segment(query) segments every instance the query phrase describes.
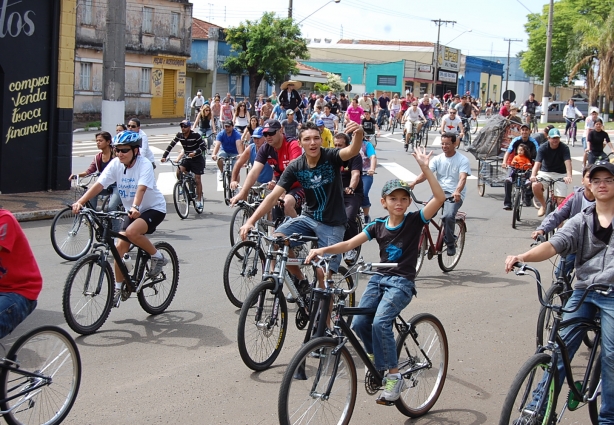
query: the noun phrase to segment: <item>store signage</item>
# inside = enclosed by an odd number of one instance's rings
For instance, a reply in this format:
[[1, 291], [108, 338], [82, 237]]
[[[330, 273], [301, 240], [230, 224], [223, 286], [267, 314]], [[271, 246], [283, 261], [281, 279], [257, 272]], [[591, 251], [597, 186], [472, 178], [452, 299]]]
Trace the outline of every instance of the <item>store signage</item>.
[[440, 69], [456, 71], [460, 71], [460, 50], [447, 47], [448, 46], [439, 46], [438, 64]]
[[457, 74], [453, 72], [448, 72], [439, 70], [439, 81], [445, 82], [456, 83], [457, 79]]

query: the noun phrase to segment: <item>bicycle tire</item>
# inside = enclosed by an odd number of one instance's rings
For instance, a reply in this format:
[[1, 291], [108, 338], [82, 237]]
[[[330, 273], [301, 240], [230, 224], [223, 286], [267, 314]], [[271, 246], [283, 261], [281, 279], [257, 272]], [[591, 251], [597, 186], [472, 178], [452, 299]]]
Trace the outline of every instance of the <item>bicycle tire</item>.
[[512, 228], [516, 230], [516, 224], [517, 220], [519, 220], [521, 212], [522, 205], [521, 192], [518, 188], [514, 188], [513, 192], [512, 205]]
[[479, 126], [479, 123], [477, 119], [472, 118], [470, 121], [470, 125], [471, 131], [472, 134], [476, 134], [478, 130]]
[[464, 221], [456, 218], [455, 225], [455, 229], [454, 233], [456, 241], [455, 243], [456, 247], [456, 254], [453, 256], [448, 256], [445, 247], [438, 255], [438, 262], [441, 270], [445, 272], [449, 272], [453, 270], [459, 262], [462, 255], [464, 249], [465, 241], [466, 227]]
[[[58, 425], [67, 417], [79, 392], [82, 368], [79, 351], [72, 337], [63, 329], [49, 325], [34, 329], [20, 337], [11, 348], [6, 356], [7, 359], [19, 363], [19, 370], [46, 375], [45, 379], [36, 378], [16, 373], [8, 369], [2, 369], [0, 376], [0, 393], [3, 401], [12, 396], [16, 399], [4, 401], [0, 406], [3, 411], [14, 409], [2, 416], [9, 425], [18, 425], [29, 423], [34, 419], [36, 424]], [[19, 396], [19, 392], [26, 391], [41, 382], [46, 382], [43, 386]]]
[[[516, 376], [508, 392], [504, 402], [499, 422], [499, 425], [539, 423], [548, 424], [557, 416], [555, 412], [557, 397], [555, 397], [558, 380], [558, 374], [556, 371], [556, 366], [552, 366], [552, 359], [550, 355], [543, 353], [538, 353], [529, 358], [521, 368]], [[541, 419], [533, 418], [534, 421], [527, 421], [516, 416], [512, 416], [513, 413], [519, 414], [524, 414], [528, 404], [532, 401], [531, 394], [540, 390], [543, 393], [548, 390], [549, 395], [544, 414], [547, 418]], [[550, 374], [551, 378], [550, 385], [545, 385], [537, 391], [537, 386], [545, 375], [550, 373], [549, 368], [554, 368], [555, 373]], [[520, 398], [519, 403], [516, 403], [518, 397]], [[526, 378], [529, 381], [525, 384]]]
[[416, 277], [417, 277], [424, 263], [425, 258], [428, 247], [428, 238], [424, 227], [421, 233], [419, 245], [419, 249], [416, 266]]
[[[353, 261], [351, 261], [345, 260], [345, 263], [349, 266], [355, 265], [356, 259], [357, 261], [360, 257], [362, 245], [358, 245], [355, 249], [354, 247], [355, 252], [355, 256]], [[359, 214], [357, 214], [355, 218], [356, 224], [358, 231], [358, 235], [362, 232], [364, 225], [361, 218]]]
[[[438, 399], [443, 389], [447, 374], [449, 356], [447, 336], [442, 324], [433, 314], [423, 313], [410, 318], [410, 330], [397, 336], [397, 351], [399, 371], [406, 381], [405, 389], [395, 404], [397, 408], [402, 414], [414, 418], [422, 416], [432, 408]], [[418, 344], [411, 334], [416, 336]], [[405, 376], [411, 373], [410, 377]]]
[[[154, 243], [154, 247], [163, 254], [168, 261], [157, 276], [146, 283], [137, 294], [137, 298], [142, 309], [150, 315], [155, 315], [163, 313], [169, 306], [174, 298], [178, 287], [179, 273], [179, 260], [173, 247], [169, 243], [162, 241]], [[148, 270], [147, 265], [148, 261], [142, 261], [140, 270], [138, 276], [142, 278]]]
[[[62, 303], [64, 316], [67, 323], [72, 330], [83, 335], [88, 335], [97, 331], [104, 323], [110, 314], [114, 293], [114, 275], [110, 265], [106, 260], [101, 264], [102, 260], [99, 254], [94, 253], [81, 258], [73, 267], [69, 273], [64, 287]], [[91, 282], [92, 277], [98, 281]]]
[[[587, 392], [589, 395], [594, 393], [596, 387], [599, 383], [601, 378], [601, 356], [598, 354], [595, 359], [591, 373], [589, 378], [589, 382], [587, 388]], [[598, 418], [601, 405], [601, 393], [599, 393], [598, 397], [594, 400], [588, 402], [588, 406], [589, 414], [591, 421], [592, 425], [599, 425], [599, 418]]]
[[231, 180], [231, 176], [229, 171], [224, 171], [223, 176], [223, 182], [224, 194], [225, 200], [229, 200], [233, 197], [232, 194], [232, 190], [230, 187]]
[[[230, 223], [230, 243], [232, 247], [241, 240], [239, 233], [240, 229], [245, 223], [250, 216], [252, 215], [253, 211], [251, 211], [246, 207], [242, 205], [235, 209], [232, 215]], [[241, 216], [237, 218], [240, 214]]]
[[[357, 377], [355, 364], [347, 347], [343, 346], [337, 351], [337, 356], [331, 353], [338, 348], [339, 343], [336, 339], [328, 337], [319, 337], [311, 340], [301, 347], [293, 357], [288, 366], [281, 382], [278, 399], [278, 418], [281, 425], [314, 423], [318, 424], [331, 423], [346, 425], [350, 423], [355, 405], [357, 392]], [[329, 397], [315, 397], [314, 394], [323, 394], [327, 390], [331, 379], [334, 379]], [[294, 379], [295, 372], [304, 368], [306, 379]]]
[[177, 213], [182, 220], [187, 218], [189, 214], [189, 204], [188, 191], [186, 186], [180, 181], [175, 183], [173, 190], [173, 200], [175, 209]]
[[[248, 240], [240, 242], [233, 247], [228, 254], [225, 261], [223, 273], [223, 283], [225, 292], [227, 297], [232, 304], [238, 308], [242, 307], [245, 298], [261, 279], [262, 274], [264, 270], [265, 259], [265, 255], [261, 248], [257, 246], [255, 241]], [[260, 261], [255, 263], [256, 254]]]
[[427, 148], [429, 133], [427, 128], [424, 133], [424, 138], [423, 136], [424, 142], [424, 147], [425, 149]]
[[[537, 347], [543, 346], [545, 339], [547, 339], [550, 333], [553, 319], [553, 310], [542, 305], [538, 314], [536, 337], [536, 341]], [[564, 284], [553, 282], [552, 286], [547, 290], [544, 299], [547, 304], [561, 305], [565, 305], [571, 294], [564, 291]]]
[[55, 215], [50, 228], [50, 238], [55, 252], [62, 258], [69, 261], [75, 261], [87, 254], [91, 248], [93, 241], [93, 231], [92, 224], [87, 216], [82, 214], [74, 214], [71, 207], [66, 207]]
[[[237, 335], [237, 340], [240, 356], [246, 366], [255, 371], [261, 371], [269, 368], [276, 359], [281, 351], [286, 336], [288, 309], [281, 285], [276, 294], [272, 292], [276, 285], [272, 280], [265, 280], [253, 288], [246, 298], [240, 311]], [[277, 310], [277, 318], [272, 322], [270, 316]]]

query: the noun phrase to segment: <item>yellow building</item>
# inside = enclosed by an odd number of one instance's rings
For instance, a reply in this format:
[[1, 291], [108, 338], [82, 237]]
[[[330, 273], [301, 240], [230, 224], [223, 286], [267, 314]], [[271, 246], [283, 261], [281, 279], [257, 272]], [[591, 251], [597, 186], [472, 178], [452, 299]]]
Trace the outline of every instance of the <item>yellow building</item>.
[[156, 56], [153, 58], [152, 81], [151, 92], [152, 96], [151, 103], [151, 117], [156, 118], [175, 117], [183, 115], [185, 106], [186, 59], [181, 57], [169, 56]]

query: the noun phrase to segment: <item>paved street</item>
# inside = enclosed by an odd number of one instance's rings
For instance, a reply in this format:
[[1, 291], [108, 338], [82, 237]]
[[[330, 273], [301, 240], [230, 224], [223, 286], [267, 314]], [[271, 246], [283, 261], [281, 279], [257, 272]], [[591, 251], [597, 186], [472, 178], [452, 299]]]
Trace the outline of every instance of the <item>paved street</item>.
[[[209, 158], [204, 181], [206, 203], [204, 214], [180, 220], [168, 196], [167, 216], [151, 239], [169, 241], [180, 257], [180, 276], [178, 292], [168, 311], [160, 316], [148, 316], [133, 298], [114, 310], [100, 331], [91, 336], [77, 338], [83, 364], [82, 386], [77, 400], [65, 424], [276, 424], [279, 385], [287, 364], [300, 345], [303, 335], [294, 325], [294, 310], [290, 311], [288, 333], [282, 353], [272, 368], [260, 373], [253, 373], [244, 366], [238, 354], [236, 332], [238, 311], [226, 298], [222, 284], [222, 269], [229, 247], [228, 226], [232, 210], [224, 205]], [[524, 252], [530, 245], [529, 233], [539, 222], [535, 208], [524, 208], [522, 221], [516, 231], [511, 228], [511, 212], [502, 210], [503, 188], [486, 188], [485, 197], [478, 197], [475, 176], [468, 184], [467, 197], [461, 210], [467, 212], [467, 229], [465, 250], [455, 271], [447, 274], [442, 273], [435, 258], [425, 263], [417, 281], [418, 295], [403, 313], [407, 319], [420, 312], [432, 312], [443, 322], [449, 341], [449, 367], [447, 380], [440, 399], [427, 416], [414, 420], [404, 417], [395, 408], [375, 405], [375, 397], [368, 396], [359, 382], [357, 401], [352, 424], [497, 424], [502, 402], [516, 372], [533, 351], [535, 328], [539, 306], [534, 282], [529, 278], [503, 274], [503, 265], [506, 254]], [[73, 263], [63, 262], [49, 243], [49, 221], [22, 223], [43, 273], [45, 282], [37, 310], [4, 343], [6, 348], [24, 331], [43, 324], [54, 324], [67, 328], [61, 306], [63, 284]], [[400, 135], [382, 134], [377, 147], [379, 164], [371, 192], [372, 216], [384, 216], [378, 196], [385, 181], [395, 177], [410, 179], [420, 171], [411, 155], [403, 151]], [[84, 171], [96, 151], [92, 133], [75, 135], [73, 171]], [[150, 136], [150, 144], [158, 160], [176, 128], [144, 129]], [[588, 424], [588, 412], [586, 408], [565, 416], [562, 423]], [[156, 171], [160, 185], [167, 195], [170, 167], [162, 164]], [[363, 256], [369, 261], [377, 261], [377, 244], [371, 243], [363, 247]], [[550, 280], [552, 266], [546, 262], [538, 266], [545, 281]], [[417, 187], [417, 197], [424, 199], [429, 195], [427, 182]], [[477, 176], [477, 161], [469, 154], [473, 175]], [[580, 157], [582, 147], [573, 147], [571, 156]], [[581, 162], [573, 160], [574, 169], [580, 172]], [[363, 279], [357, 293], [361, 294], [366, 283]], [[359, 380], [363, 367], [358, 359]], [[435, 140], [435, 154], [441, 153]], [[573, 183], [580, 184], [577, 174]]]

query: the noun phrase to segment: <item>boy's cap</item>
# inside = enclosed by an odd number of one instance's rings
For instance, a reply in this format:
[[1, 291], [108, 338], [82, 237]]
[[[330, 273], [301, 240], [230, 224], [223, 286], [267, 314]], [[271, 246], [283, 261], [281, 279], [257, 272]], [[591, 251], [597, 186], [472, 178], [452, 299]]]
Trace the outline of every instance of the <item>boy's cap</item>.
[[324, 126], [324, 121], [320, 119], [316, 121], [316, 126]]
[[287, 110], [287, 115], [293, 115], [294, 113], [294, 111], [293, 110], [289, 110], [288, 112]]
[[254, 131], [252, 135], [253, 138], [262, 138], [263, 136], [263, 128], [261, 127], [257, 127]]
[[407, 182], [403, 181], [399, 179], [394, 179], [386, 182], [382, 189], [382, 198], [390, 194], [396, 190], [399, 189], [405, 190], [409, 194], [411, 195], [411, 190]]
[[589, 178], [592, 178], [594, 174], [598, 171], [607, 171], [614, 176], [614, 164], [611, 163], [606, 161], [602, 161], [593, 165], [593, 166], [589, 173]]
[[560, 138], [561, 136], [559, 130], [556, 128], [551, 128], [548, 133], [548, 137], [553, 138]]

